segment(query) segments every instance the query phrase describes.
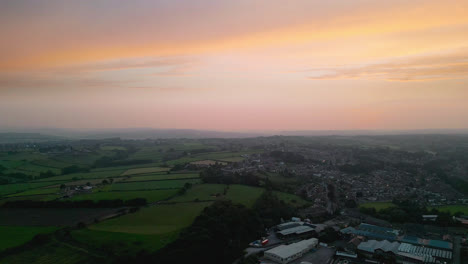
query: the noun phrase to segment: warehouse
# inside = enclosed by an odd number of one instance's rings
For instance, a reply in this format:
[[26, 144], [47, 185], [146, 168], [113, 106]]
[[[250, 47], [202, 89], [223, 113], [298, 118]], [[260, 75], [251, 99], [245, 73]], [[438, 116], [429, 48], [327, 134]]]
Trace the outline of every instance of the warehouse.
[[292, 237], [303, 236], [312, 235], [315, 231], [315, 229], [309, 226], [305, 225], [300, 225], [302, 226], [298, 226], [290, 228], [277, 232], [278, 237], [283, 238]]
[[269, 250], [264, 253], [264, 256], [269, 259], [282, 264], [285, 264], [290, 262], [301, 257], [312, 249], [316, 247], [318, 243], [318, 239], [314, 238], [310, 238], [312, 239], [305, 240], [287, 245], [282, 245]]

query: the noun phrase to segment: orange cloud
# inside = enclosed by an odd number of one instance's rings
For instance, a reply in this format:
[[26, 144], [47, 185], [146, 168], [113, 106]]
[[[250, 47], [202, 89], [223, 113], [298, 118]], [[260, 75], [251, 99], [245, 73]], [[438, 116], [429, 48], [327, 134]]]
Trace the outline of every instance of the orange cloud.
[[468, 48], [460, 51], [447, 54], [435, 54], [405, 58], [399, 58], [387, 63], [378, 63], [360, 67], [350, 66], [344, 66], [336, 68], [318, 68], [309, 70], [316, 73], [308, 78], [312, 80], [325, 80], [348, 79], [379, 79], [395, 81], [423, 81], [449, 79], [467, 78], [468, 74]]
[[[40, 50], [28, 52], [24, 57], [18, 52], [11, 56], [5, 53], [1, 57], [5, 57], [0, 63], [0, 70], [16, 70], [50, 67], [57, 67], [69, 65], [126, 58], [183, 55], [219, 52], [230, 50], [240, 50], [261, 47], [278, 46], [351, 37], [421, 30], [446, 26], [467, 25], [468, 21], [466, 14], [468, 7], [467, 1], [454, 1], [425, 1], [423, 6], [421, 2], [406, 2], [400, 5], [374, 5], [369, 7], [362, 5], [356, 7], [353, 12], [325, 10], [330, 13], [328, 18], [309, 16], [300, 17], [298, 21], [286, 23], [280, 26], [276, 25], [273, 18], [267, 17], [265, 23], [259, 18], [249, 18], [245, 21], [263, 23], [265, 27], [254, 27], [250, 24], [245, 23], [241, 20], [237, 21], [241, 26], [235, 27], [220, 19], [219, 25], [209, 25], [216, 28], [216, 33], [209, 34], [209, 26], [196, 24], [192, 25], [174, 26], [174, 32], [161, 28], [162, 34], [152, 34], [151, 31], [145, 32], [125, 25], [124, 30], [119, 30], [119, 24], [115, 25], [116, 30], [109, 36], [113, 41], [105, 42], [98, 33], [106, 36], [107, 32], [97, 32], [75, 40], [80, 44], [71, 44], [67, 42], [59, 47], [51, 44], [49, 49], [44, 42]], [[135, 20], [135, 25], [150, 26], [141, 24], [148, 19], [143, 17]], [[71, 28], [69, 32], [56, 32], [75, 39]], [[151, 20], [158, 29], [158, 23], [164, 25], [164, 21]], [[14, 35], [28, 34], [27, 32], [17, 31]], [[192, 32], [200, 32], [200, 37]], [[249, 13], [250, 17], [258, 14]], [[20, 29], [27, 31], [27, 26]], [[284, 15], [288, 17], [294, 17], [290, 14]], [[55, 32], [49, 32], [51, 36]], [[184, 32], [187, 37], [183, 38]]]

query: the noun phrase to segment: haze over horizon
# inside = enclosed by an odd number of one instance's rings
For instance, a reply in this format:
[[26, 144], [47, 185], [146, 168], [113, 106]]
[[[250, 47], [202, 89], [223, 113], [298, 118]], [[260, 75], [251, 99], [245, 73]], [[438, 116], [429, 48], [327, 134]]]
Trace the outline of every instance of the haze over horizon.
[[331, 2], [300, 0], [291, 2], [258, 0], [220, 1], [197, 0], [161, 1], [15, 1], [0, 1], [0, 128], [37, 128], [52, 127], [74, 129], [138, 128], [142, 127], [228, 131], [313, 130], [379, 130], [468, 129], [468, 1], [455, 0], [441, 1], [335, 1]]

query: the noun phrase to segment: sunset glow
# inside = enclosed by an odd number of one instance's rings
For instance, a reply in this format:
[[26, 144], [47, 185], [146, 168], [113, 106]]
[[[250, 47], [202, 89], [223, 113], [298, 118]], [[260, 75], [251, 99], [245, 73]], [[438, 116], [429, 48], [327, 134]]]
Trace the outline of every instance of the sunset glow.
[[360, 1], [313, 1], [309, 0], [287, 1], [247, 0], [225, 1], [193, 0], [159, 1], [15, 1], [0, 1], [0, 127], [114, 128], [135, 127], [235, 130], [421, 129], [468, 128], [468, 1]]

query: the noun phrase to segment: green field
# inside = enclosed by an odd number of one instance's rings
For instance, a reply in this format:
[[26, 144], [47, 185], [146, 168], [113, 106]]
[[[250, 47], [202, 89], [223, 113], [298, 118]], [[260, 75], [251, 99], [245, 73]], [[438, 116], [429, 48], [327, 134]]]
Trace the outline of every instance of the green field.
[[231, 162], [239, 162], [244, 160], [246, 158], [242, 157], [238, 156], [240, 157], [229, 157], [220, 159], [220, 161]]
[[174, 174], [170, 174], [162, 173], [164, 174], [158, 173], [154, 173], [156, 174], [152, 174], [141, 176], [132, 176], [129, 178], [125, 178], [121, 181], [127, 182], [142, 181], [149, 181], [160, 180], [171, 179], [192, 178], [199, 178], [199, 174], [197, 173]]
[[115, 191], [122, 190], [143, 190], [162, 189], [175, 188], [179, 188], [183, 187], [185, 183], [190, 183], [195, 184], [200, 182], [201, 181], [197, 179], [194, 179], [190, 180], [173, 180], [159, 181], [137, 182], [119, 183], [110, 185], [108, 189], [105, 190], [111, 190]]
[[137, 174], [151, 173], [154, 172], [162, 172], [170, 170], [168, 169], [170, 168], [154, 167], [147, 167], [145, 168], [140, 168], [130, 169], [121, 174], [123, 175], [122, 176]]
[[21, 245], [31, 240], [34, 236], [38, 234], [49, 233], [58, 229], [55, 227], [43, 227], [21, 226], [0, 226], [0, 251], [13, 247]]
[[94, 230], [113, 232], [117, 232], [139, 234], [163, 234], [181, 230], [183, 228], [188, 227], [204, 208], [212, 204], [208, 202], [200, 203], [185, 203], [175, 204], [159, 205], [142, 209], [135, 213], [112, 219], [90, 226], [89, 229]]
[[374, 208], [378, 211], [384, 209], [392, 207], [396, 207], [396, 205], [390, 202], [367, 202], [369, 203], [364, 203], [359, 205], [359, 207], [368, 208]]
[[93, 201], [118, 199], [127, 200], [138, 198], [145, 198], [149, 203], [163, 200], [173, 196], [177, 194], [178, 189], [172, 189], [170, 190], [163, 190], [141, 191], [126, 191], [104, 192], [93, 192], [93, 193], [77, 195], [72, 197], [71, 200], [93, 200]]
[[167, 164], [172, 166], [172, 165], [188, 163], [190, 162], [204, 160], [223, 160], [233, 158], [242, 158], [241, 155], [246, 154], [262, 153], [260, 152], [262, 151], [247, 151], [243, 152], [211, 152], [192, 155], [190, 156], [184, 157], [166, 162]]
[[86, 250], [72, 245], [56, 241], [52, 241], [45, 244], [39, 245], [31, 249], [14, 254], [12, 254], [0, 259], [0, 263], [5, 264], [22, 264], [26, 263], [47, 264], [72, 264], [95, 263], [101, 263], [103, 259], [98, 260], [95, 256]]
[[24, 200], [43, 201], [48, 201], [56, 199], [60, 197], [60, 195], [54, 194], [45, 194], [41, 195], [37, 195], [25, 196], [26, 195], [20, 196], [16, 196], [1, 198], [0, 201], [0, 206], [7, 202], [11, 201]]
[[39, 195], [52, 194], [56, 194], [60, 192], [60, 189], [58, 188], [36, 188], [38, 189], [34, 189], [22, 192], [9, 195], [6, 197], [13, 197], [26, 196]]
[[[170, 200], [170, 201], [181, 202], [190, 202], [195, 200], [196, 199], [203, 201], [204, 200], [215, 200], [222, 197], [223, 195], [224, 189], [225, 189], [227, 185], [221, 184], [197, 184], [199, 185], [195, 185], [187, 191], [184, 195], [178, 196]], [[217, 197], [216, 196], [217, 194], [221, 195]]]
[[252, 207], [256, 200], [263, 194], [264, 190], [263, 188], [247, 186], [243, 185], [230, 185], [226, 195], [225, 198], [230, 200], [234, 202], [235, 203], [239, 203], [244, 205], [248, 207]]
[[281, 200], [291, 205], [296, 207], [300, 207], [305, 205], [309, 203], [297, 195], [282, 192], [274, 191], [273, 193]]
[[82, 243], [98, 249], [105, 248], [113, 252], [118, 255], [132, 255], [143, 250], [150, 252], [156, 251], [176, 239], [178, 235], [178, 231], [161, 234], [142, 234], [124, 233], [93, 230], [85, 228], [85, 229], [76, 230], [71, 232], [73, 238]]
[[[53, 185], [53, 184], [45, 182], [37, 182], [33, 183], [24, 183], [12, 184], [0, 185], [0, 196], [2, 196], [28, 190], [42, 187], [47, 186]], [[59, 184], [62, 182], [57, 182], [59, 183], [53, 183], [55, 184]]]
[[440, 206], [428, 208], [429, 210], [433, 208], [438, 210], [442, 212], [448, 212], [452, 214], [454, 214], [458, 212], [460, 212], [464, 215], [468, 215], [468, 205], [446, 205], [444, 206]]
[[41, 179], [36, 181], [37, 182], [56, 181], [60, 180], [67, 181], [74, 179], [102, 179], [107, 178], [118, 177], [126, 170], [109, 170], [105, 171], [92, 171], [88, 173], [76, 173], [58, 176]]

